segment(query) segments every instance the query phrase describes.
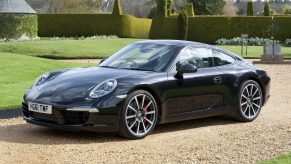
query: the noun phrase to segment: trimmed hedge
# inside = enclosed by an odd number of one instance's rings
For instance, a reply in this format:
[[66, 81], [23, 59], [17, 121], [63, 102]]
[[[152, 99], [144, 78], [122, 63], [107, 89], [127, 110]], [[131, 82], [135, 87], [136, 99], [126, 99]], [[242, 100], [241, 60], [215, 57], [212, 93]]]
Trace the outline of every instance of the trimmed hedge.
[[[272, 19], [271, 17], [252, 17], [245, 16], [237, 17], [215, 16], [197, 16], [195, 17], [188, 17], [188, 31], [187, 40], [189, 40], [207, 43], [214, 44], [218, 39], [223, 38], [230, 39], [241, 36], [241, 34], [249, 34], [249, 37], [271, 38], [271, 30], [270, 30]], [[154, 18], [150, 34], [150, 38], [155, 39], [178, 39], [179, 33], [177, 30], [178, 28], [177, 17], [169, 17], [171, 18], [155, 19]], [[291, 17], [277, 16], [273, 18], [274, 20], [276, 28], [276, 32], [275, 39], [277, 40], [284, 41], [289, 38], [291, 38]]]
[[116, 35], [120, 37], [135, 38], [148, 38], [150, 28], [151, 24], [151, 19], [146, 19], [136, 18], [132, 16], [128, 15], [120, 15], [120, 16], [109, 14], [39, 14], [38, 17], [39, 30], [38, 35], [41, 37], [51, 37], [55, 36], [62, 37], [89, 36], [98, 35]]
[[149, 38], [152, 39], [175, 39], [179, 38], [178, 25], [178, 21], [177, 17], [169, 17], [165, 18], [159, 17], [153, 19], [152, 24], [150, 31]]
[[37, 36], [37, 15], [35, 14], [6, 14], [1, 13], [0, 16], [0, 39], [18, 39], [22, 37], [23, 36], [33, 38]]

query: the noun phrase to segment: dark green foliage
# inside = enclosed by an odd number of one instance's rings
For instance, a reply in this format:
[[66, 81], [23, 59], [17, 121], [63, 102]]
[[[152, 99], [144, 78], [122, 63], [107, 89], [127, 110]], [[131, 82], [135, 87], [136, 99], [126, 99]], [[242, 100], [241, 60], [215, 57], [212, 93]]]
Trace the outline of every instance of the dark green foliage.
[[82, 36], [105, 35], [116, 35], [120, 37], [137, 38], [148, 38], [148, 34], [150, 29], [151, 24], [151, 20], [149, 19], [136, 18], [132, 16], [126, 15], [117, 16], [110, 14], [38, 14], [39, 30], [39, 36], [44, 37], [51, 37], [56, 36], [60, 37], [64, 36], [67, 37]]
[[247, 15], [249, 16], [253, 16], [254, 14], [253, 2], [250, 0], [247, 2]]
[[157, 0], [157, 17], [167, 17], [167, 0]]
[[166, 2], [167, 8], [167, 16], [171, 16], [172, 12], [172, 0], [167, 0], [167, 4]]
[[[202, 42], [207, 43], [214, 44], [218, 39], [223, 38], [229, 39], [241, 36], [241, 34], [249, 34], [249, 37], [271, 38], [269, 27], [271, 22], [271, 17], [243, 17], [245, 16], [236, 17], [214, 16], [216, 17], [204, 16], [197, 17], [188, 17], [188, 25], [187, 40]], [[178, 27], [174, 24], [177, 24], [177, 17], [172, 17], [170, 18], [158, 19], [154, 19], [153, 22], [150, 34], [150, 38], [157, 39], [172, 39], [179, 38]], [[277, 31], [275, 35], [275, 39], [283, 41], [291, 37], [291, 29], [290, 31], [291, 23], [291, 17], [277, 16], [273, 18], [277, 27]]]
[[115, 15], [122, 15], [122, 9], [121, 5], [120, 0], [115, 0], [114, 6], [112, 14]]
[[223, 13], [223, 8], [225, 4], [225, 1], [223, 0], [188, 0], [188, 2], [193, 3], [194, 8], [196, 16], [197, 15], [222, 15]]
[[266, 16], [270, 16], [270, 11], [269, 2], [266, 0], [265, 0], [264, 11], [263, 15]]
[[183, 40], [187, 40], [188, 23], [188, 17], [186, 11], [183, 10], [178, 16], [178, 35], [179, 33], [178, 39]]
[[0, 39], [17, 39], [24, 35], [29, 36], [27, 37], [33, 38], [37, 36], [37, 15], [35, 14], [0, 14]]
[[147, 18], [152, 19], [157, 16], [157, 7], [153, 7], [150, 12], [148, 16], [147, 17]]
[[190, 17], [195, 16], [194, 9], [193, 8], [193, 4], [192, 3], [188, 3], [184, 5], [184, 11], [185, 9], [187, 13], [187, 17], [188, 16]]

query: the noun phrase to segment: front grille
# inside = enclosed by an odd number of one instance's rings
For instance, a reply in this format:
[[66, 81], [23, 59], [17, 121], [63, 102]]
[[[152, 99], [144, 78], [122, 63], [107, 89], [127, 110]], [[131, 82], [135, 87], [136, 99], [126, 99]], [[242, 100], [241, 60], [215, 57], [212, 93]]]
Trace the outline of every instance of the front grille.
[[59, 109], [53, 108], [53, 112], [50, 116], [50, 114], [46, 114], [34, 112], [28, 110], [28, 105], [24, 103], [22, 103], [23, 113], [25, 117], [29, 117], [42, 121], [50, 123], [59, 124], [72, 125], [76, 125], [85, 124], [87, 121], [89, 117], [89, 112], [81, 112], [67, 111], [63, 109]]
[[67, 111], [63, 111], [62, 113], [61, 111], [61, 115], [63, 116], [64, 123], [67, 124], [73, 125], [84, 124], [86, 123], [89, 117], [89, 112], [77, 112]]

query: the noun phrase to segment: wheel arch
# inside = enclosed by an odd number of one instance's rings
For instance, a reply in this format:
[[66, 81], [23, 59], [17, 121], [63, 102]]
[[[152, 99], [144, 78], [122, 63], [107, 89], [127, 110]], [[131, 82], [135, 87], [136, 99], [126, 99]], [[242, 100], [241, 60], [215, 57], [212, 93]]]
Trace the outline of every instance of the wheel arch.
[[162, 102], [160, 98], [160, 97], [155, 89], [148, 85], [140, 85], [138, 86], [137, 86], [129, 90], [128, 93], [129, 94], [137, 90], [144, 90], [148, 92], [155, 98], [158, 108], [158, 117], [157, 124], [161, 121], [162, 109], [161, 110], [162, 106]]
[[243, 80], [241, 81], [240, 86], [241, 87], [243, 83], [249, 80], [253, 80], [253, 81], [257, 82], [260, 87], [262, 91], [263, 97], [263, 106], [265, 102], [265, 96], [266, 92], [265, 94], [265, 88], [263, 84], [260, 80], [259, 77], [255, 76], [249, 76], [247, 77]]

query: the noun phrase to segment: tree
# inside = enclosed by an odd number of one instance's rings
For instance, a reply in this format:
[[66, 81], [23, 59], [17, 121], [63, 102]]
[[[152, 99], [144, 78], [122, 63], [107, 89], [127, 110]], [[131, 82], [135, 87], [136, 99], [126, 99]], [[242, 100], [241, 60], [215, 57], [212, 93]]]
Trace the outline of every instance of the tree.
[[172, 10], [172, 0], [167, 0], [167, 5], [166, 3], [167, 7], [167, 16], [171, 16]]
[[114, 15], [122, 15], [122, 10], [120, 0], [115, 0], [114, 7], [112, 13]]
[[194, 10], [196, 15], [222, 15], [223, 13], [223, 8], [225, 4], [225, 1], [223, 0], [188, 0], [188, 2], [193, 3]]
[[254, 15], [254, 11], [253, 2], [250, 0], [247, 2], [247, 15], [249, 16], [253, 16]]
[[269, 2], [266, 0], [265, 0], [264, 11], [263, 15], [266, 16], [270, 16], [270, 11]]

